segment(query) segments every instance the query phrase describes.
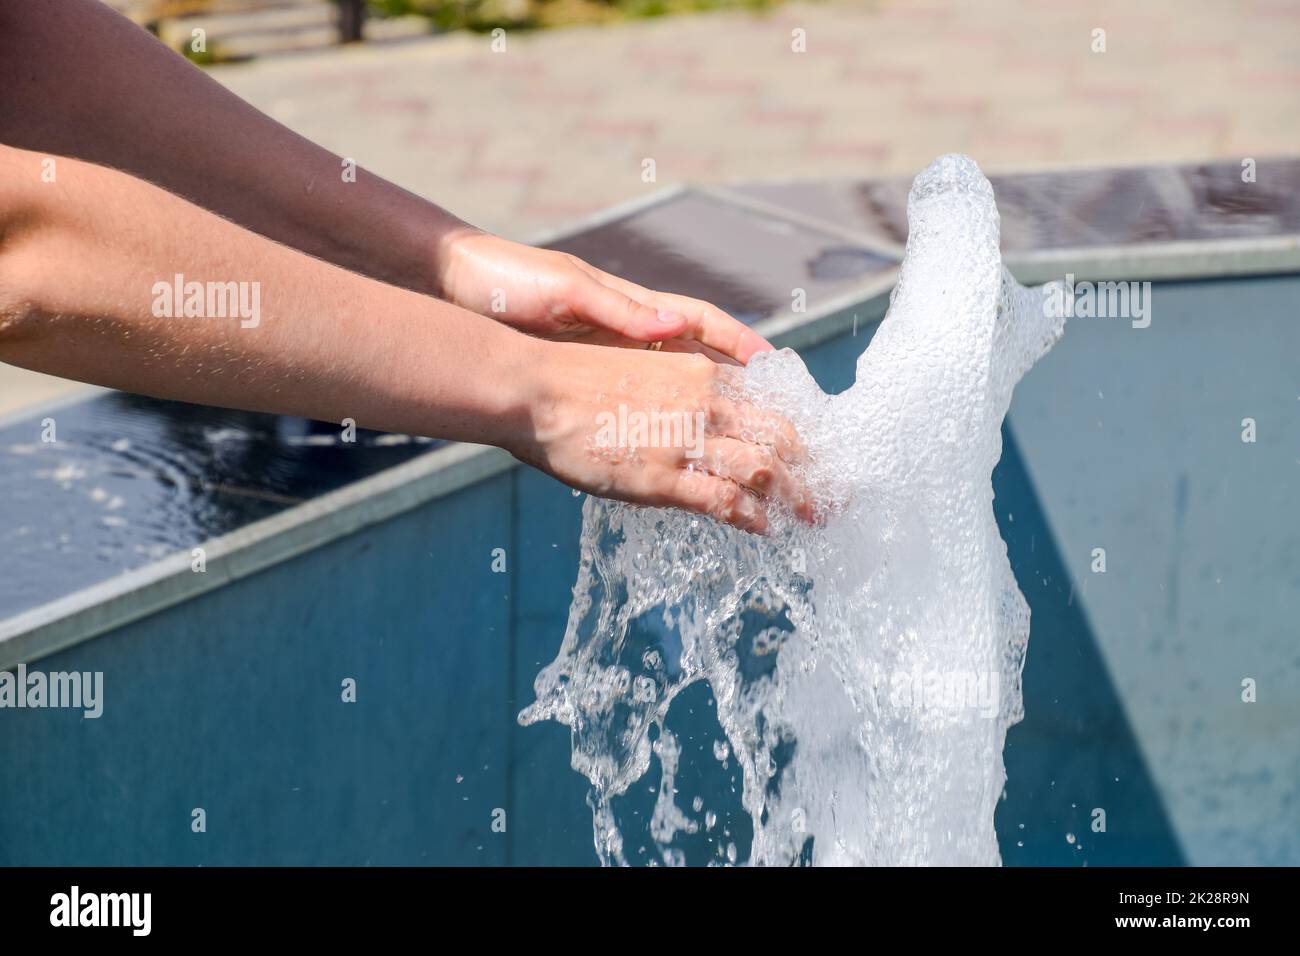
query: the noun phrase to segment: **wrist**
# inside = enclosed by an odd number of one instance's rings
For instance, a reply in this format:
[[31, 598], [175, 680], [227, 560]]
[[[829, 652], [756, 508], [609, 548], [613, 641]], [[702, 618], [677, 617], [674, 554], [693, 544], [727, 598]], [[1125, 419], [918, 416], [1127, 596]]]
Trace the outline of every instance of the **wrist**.
[[578, 425], [583, 403], [578, 397], [599, 392], [600, 373], [593, 382], [592, 373], [595, 369], [606, 370], [605, 364], [593, 364], [593, 356], [589, 354], [595, 347], [574, 343], [554, 342], [503, 329], [507, 336], [521, 341], [522, 345], [517, 355], [518, 364], [510, 381], [508, 393], [502, 397], [503, 407], [500, 420], [503, 430], [500, 442], [494, 442], [522, 461], [548, 472], [547, 462], [554, 444]]
[[531, 450], [536, 440], [538, 415], [558, 402], [560, 390], [555, 380], [556, 362], [555, 345], [492, 323], [492, 369], [479, 376], [485, 387], [483, 403], [486, 413], [482, 431], [484, 442], [504, 449], [524, 460], [532, 460]]
[[482, 232], [438, 206], [368, 174], [363, 174], [363, 181], [370, 189], [365, 206], [364, 220], [355, 222], [352, 228], [336, 231], [333, 242], [341, 245], [324, 257], [351, 270], [421, 294], [452, 301], [446, 293], [446, 273], [453, 246], [460, 238]]
[[433, 244], [430, 260], [425, 263], [425, 274], [430, 287], [429, 294], [481, 314], [480, 267], [484, 245], [496, 238], [490, 233], [458, 220], [454, 223], [446, 225], [439, 231]]

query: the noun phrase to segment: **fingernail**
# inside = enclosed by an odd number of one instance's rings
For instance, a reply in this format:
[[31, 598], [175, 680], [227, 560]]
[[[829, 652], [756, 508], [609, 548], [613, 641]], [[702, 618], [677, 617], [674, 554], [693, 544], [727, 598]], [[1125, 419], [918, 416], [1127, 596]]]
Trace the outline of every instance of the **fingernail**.
[[658, 310], [657, 315], [658, 321], [667, 324], [676, 324], [681, 322], [683, 318], [681, 314], [674, 312], [663, 310]]

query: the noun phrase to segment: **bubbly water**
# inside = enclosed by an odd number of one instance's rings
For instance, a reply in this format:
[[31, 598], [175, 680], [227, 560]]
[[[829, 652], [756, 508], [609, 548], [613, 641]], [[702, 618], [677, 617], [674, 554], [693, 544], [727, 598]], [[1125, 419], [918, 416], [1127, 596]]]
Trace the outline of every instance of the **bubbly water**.
[[[909, 239], [889, 311], [857, 364], [856, 385], [838, 396], [822, 393], [794, 352], [759, 355], [742, 375], [747, 397], [793, 421], [810, 453], [799, 475], [815, 494], [823, 521], [813, 528], [773, 509], [769, 536], [750, 535], [695, 515], [589, 498], [585, 505], [580, 567], [562, 649], [535, 680], [536, 702], [519, 717], [524, 724], [552, 718], [572, 728], [572, 765], [590, 779], [597, 852], [603, 863], [689, 863], [684, 845], [720, 864], [999, 864], [992, 816], [1005, 781], [1002, 753], [1006, 729], [1022, 716], [1020, 678], [1029, 632], [1029, 610], [1011, 571], [992, 510], [991, 473], [1001, 453], [1000, 429], [1015, 383], [1060, 336], [1064, 319], [1045, 308], [1046, 296], [1018, 285], [1000, 264], [998, 215], [990, 185], [972, 160], [951, 154], [938, 159], [915, 180], [908, 201]], [[738, 767], [734, 812], [679, 785], [687, 752], [699, 765], [691, 779]], [[707, 741], [697, 740], [702, 715], [670, 710], [675, 700], [700, 680], [708, 683], [721, 731]], [[655, 791], [653, 811], [633, 810], [633, 787], [656, 763], [658, 774], [635, 789]]]

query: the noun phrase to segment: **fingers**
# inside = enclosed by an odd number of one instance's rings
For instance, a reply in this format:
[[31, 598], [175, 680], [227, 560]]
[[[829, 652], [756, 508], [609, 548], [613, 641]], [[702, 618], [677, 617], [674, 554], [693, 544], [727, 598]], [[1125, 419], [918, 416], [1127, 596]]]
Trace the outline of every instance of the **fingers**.
[[670, 457], [658, 456], [655, 466], [643, 473], [646, 482], [630, 494], [627, 499], [643, 504], [678, 507], [704, 514], [748, 532], [762, 534], [768, 530], [770, 504], [778, 500], [784, 502], [798, 518], [810, 524], [815, 523], [813, 499], [806, 487], [791, 473], [789, 465], [771, 447], [727, 437], [707, 437], [698, 448], [698, 456], [686, 450], [676, 452]]
[[[678, 337], [663, 340], [661, 350], [666, 353], [693, 354], [702, 355], [716, 364], [739, 368], [741, 364], [731, 357], [693, 340]], [[589, 344], [638, 350], [645, 350], [649, 344], [645, 341], [632, 339], [615, 332], [601, 329], [582, 335], [582, 341]]]
[[752, 329], [711, 303], [687, 296], [653, 291], [579, 261], [583, 270], [600, 284], [618, 291], [657, 312], [673, 313], [684, 317], [684, 328], [676, 336], [694, 341], [743, 365], [760, 352], [773, 350], [773, 346]]
[[760, 498], [777, 498], [783, 501], [802, 519], [810, 523], [814, 520], [811, 494], [791, 473], [787, 465], [770, 446], [753, 444], [732, 438], [714, 438], [706, 441], [699, 465], [714, 476], [730, 480]]
[[[805, 458], [805, 449], [791, 424], [783, 417], [750, 404], [745, 397], [746, 374], [738, 367], [717, 364], [705, 355], [629, 353], [618, 351], [622, 357], [600, 361], [595, 399], [580, 397], [573, 418], [586, 422], [594, 415], [601, 428], [599, 451], [594, 452], [584, 423], [575, 433], [561, 428], [558, 435], [583, 439], [586, 475], [571, 483], [600, 495], [646, 505], [678, 507], [704, 514], [748, 532], [766, 533], [772, 501], [784, 503], [800, 520], [815, 524], [813, 497], [792, 469]], [[630, 333], [637, 318], [635, 311], [625, 311], [623, 328]], [[600, 347], [572, 346], [574, 355], [599, 353]], [[627, 297], [616, 294], [608, 303], [626, 303]], [[630, 449], [627, 453], [606, 454], [605, 448]]]
[[664, 293], [651, 293], [651, 303], [661, 309], [675, 311], [686, 317], [687, 325], [681, 336], [696, 341], [733, 359], [743, 365], [759, 352], [772, 351], [774, 347], [755, 331], [717, 307], [701, 300]]
[[765, 503], [734, 482], [702, 471], [680, 470], [676, 472], [676, 483], [667, 500], [663, 502], [707, 515], [741, 530], [756, 534], [765, 534], [768, 528], [767, 509]]
[[689, 326], [687, 317], [668, 309], [662, 309], [640, 302], [616, 289], [593, 280], [580, 282], [572, 295], [569, 307], [575, 318], [592, 326], [610, 331], [639, 342], [652, 342], [680, 336]]
[[729, 383], [739, 386], [744, 379], [738, 369], [715, 365], [710, 371], [714, 392], [705, 403], [702, 441], [684, 454], [681, 464], [707, 472], [714, 477], [737, 485], [752, 501], [748, 501], [716, 485], [707, 485], [715, 510], [705, 512], [736, 526], [751, 530], [754, 523], [767, 525], [767, 505], [770, 499], [782, 500], [803, 522], [815, 523], [813, 497], [791, 471], [791, 467], [803, 461], [807, 453], [792, 424], [781, 416], [756, 407], [739, 398], [732, 398], [718, 392], [719, 386]]
[[761, 410], [747, 404], [716, 397], [709, 405], [709, 416], [706, 428], [710, 434], [729, 437], [757, 445], [771, 447], [784, 462], [795, 465], [804, 459], [806, 451], [793, 426], [781, 416]]
[[724, 354], [701, 343], [686, 338], [677, 338], [663, 342], [662, 351], [680, 353], [701, 354], [718, 364], [736, 367], [740, 367], [741, 363], [732, 357]]

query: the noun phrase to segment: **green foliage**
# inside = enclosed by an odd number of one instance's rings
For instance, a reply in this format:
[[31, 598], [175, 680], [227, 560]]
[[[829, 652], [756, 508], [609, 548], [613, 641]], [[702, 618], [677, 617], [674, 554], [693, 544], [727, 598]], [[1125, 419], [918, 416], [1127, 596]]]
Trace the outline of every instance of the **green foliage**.
[[185, 43], [180, 46], [179, 52], [192, 63], [198, 66], [207, 66], [219, 62], [219, 58], [215, 50], [206, 48], [200, 52], [193, 49], [191, 44]]
[[517, 30], [657, 17], [680, 13], [712, 11], [731, 8], [765, 10], [779, 5], [782, 0], [368, 0], [372, 11], [383, 16], [420, 15], [429, 18], [438, 30], [444, 31], [460, 29], [487, 31], [500, 27]]

